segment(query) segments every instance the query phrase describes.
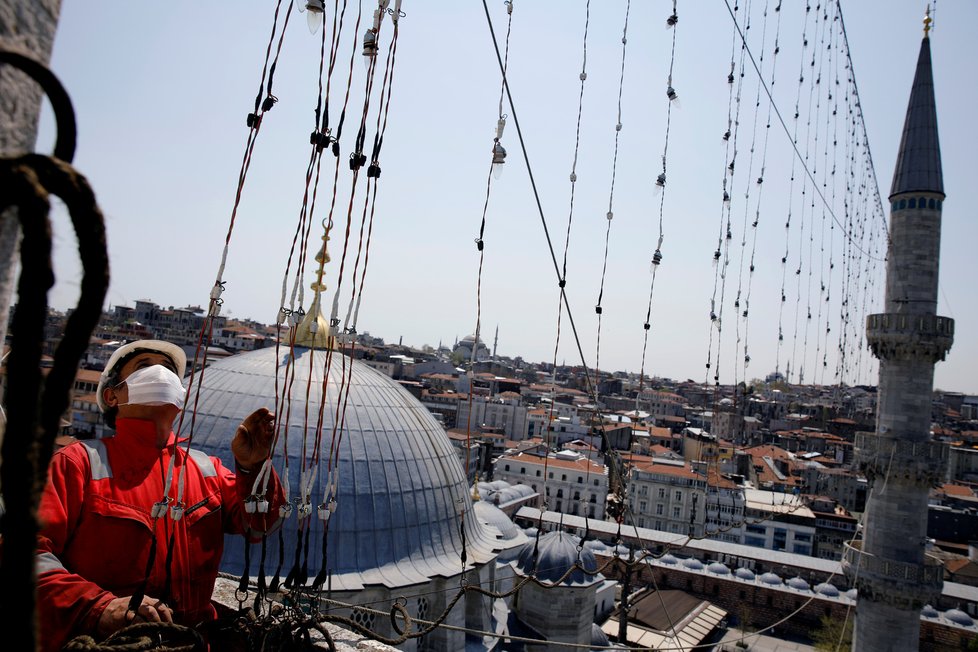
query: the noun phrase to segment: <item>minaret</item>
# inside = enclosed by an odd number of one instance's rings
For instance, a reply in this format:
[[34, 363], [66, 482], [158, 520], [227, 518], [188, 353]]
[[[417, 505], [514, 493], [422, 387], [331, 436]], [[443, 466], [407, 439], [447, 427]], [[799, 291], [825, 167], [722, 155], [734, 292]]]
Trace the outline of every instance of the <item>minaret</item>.
[[842, 567], [859, 590], [853, 650], [918, 650], [921, 610], [926, 603], [934, 604], [941, 592], [943, 570], [939, 561], [926, 553], [926, 532], [929, 489], [942, 481], [947, 452], [943, 444], [931, 440], [930, 433], [934, 364], [944, 359], [953, 341], [954, 320], [936, 315], [943, 186], [930, 51], [929, 31], [931, 20], [928, 12], [889, 199], [891, 211], [885, 304], [886, 312], [867, 317], [867, 342], [880, 363], [876, 433], [857, 433], [856, 458], [871, 484], [862, 539], [846, 549]]

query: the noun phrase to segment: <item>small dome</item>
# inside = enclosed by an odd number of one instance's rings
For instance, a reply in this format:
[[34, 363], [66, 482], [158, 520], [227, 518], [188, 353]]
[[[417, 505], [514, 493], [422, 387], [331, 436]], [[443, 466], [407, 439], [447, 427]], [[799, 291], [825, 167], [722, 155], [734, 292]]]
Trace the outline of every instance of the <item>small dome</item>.
[[538, 534], [538, 529], [535, 527], [529, 527], [524, 530], [525, 536], [532, 538], [536, 538]]
[[473, 506], [477, 519], [482, 522], [499, 530], [504, 540], [514, 540], [525, 536], [521, 531], [509, 518], [503, 511], [491, 503], [483, 501], [476, 501]]
[[839, 597], [839, 592], [838, 588], [831, 584], [826, 582], [818, 584], [814, 587], [814, 591], [819, 594], [829, 597]]
[[742, 568], [737, 568], [734, 572], [734, 574], [737, 578], [745, 580], [751, 580], [751, 581], [755, 579], [755, 574], [749, 569], [741, 567]]
[[944, 617], [948, 620], [956, 624], [964, 626], [971, 626], [973, 622], [972, 618], [966, 613], [958, 609], [950, 609], [944, 612]]
[[688, 558], [682, 561], [682, 565], [687, 568], [693, 570], [702, 570], [704, 567], [702, 563], [698, 560], [694, 558]]
[[857, 589], [853, 588], [854, 589], [847, 590], [845, 594], [847, 598], [853, 601], [856, 601], [857, 597], [858, 594]]
[[760, 582], [771, 585], [781, 585], [782, 581], [780, 577], [776, 574], [772, 572], [766, 572], [761, 575], [757, 578]]
[[928, 604], [922, 608], [921, 615], [928, 618], [936, 618], [939, 616], [939, 612], [932, 606]]
[[810, 587], [807, 581], [800, 577], [796, 576], [788, 580], [786, 583], [789, 587], [801, 591], [808, 591]]
[[676, 565], [678, 562], [677, 558], [671, 554], [667, 553], [659, 559], [660, 563], [671, 565]]
[[539, 580], [554, 583], [562, 580], [561, 584], [567, 586], [587, 586], [603, 579], [597, 572], [597, 563], [592, 551], [584, 547], [578, 548], [579, 538], [559, 530], [545, 534], [537, 541], [529, 541], [522, 547], [517, 563], [517, 569], [526, 575], [535, 574]]
[[720, 562], [712, 562], [707, 566], [707, 570], [713, 574], [722, 575], [726, 575], [730, 574], [730, 570], [727, 566]]
[[607, 636], [600, 626], [595, 623], [592, 623], [590, 644], [592, 648], [605, 648], [610, 646], [610, 642]]
[[618, 554], [620, 556], [627, 556], [630, 554], [630, 550], [627, 546], [619, 544], [611, 548], [611, 551]]
[[589, 549], [599, 554], [608, 552], [608, 546], [600, 540], [592, 539], [584, 542], [584, 547]]

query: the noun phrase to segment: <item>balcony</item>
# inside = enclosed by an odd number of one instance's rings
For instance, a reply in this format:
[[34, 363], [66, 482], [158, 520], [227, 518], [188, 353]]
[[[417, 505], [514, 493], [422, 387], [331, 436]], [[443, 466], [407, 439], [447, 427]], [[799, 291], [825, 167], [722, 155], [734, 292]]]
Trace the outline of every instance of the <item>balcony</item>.
[[935, 363], [944, 359], [953, 342], [954, 330], [954, 319], [927, 314], [880, 313], [867, 316], [867, 341], [875, 356], [881, 359], [907, 359], [918, 358]]
[[933, 603], [940, 597], [943, 584], [943, 563], [933, 555], [925, 554], [922, 564], [910, 563], [887, 559], [862, 551], [863, 540], [844, 544], [842, 564], [843, 570], [847, 578], [856, 585], [860, 596], [876, 602], [882, 602], [900, 609], [920, 609], [924, 604]]

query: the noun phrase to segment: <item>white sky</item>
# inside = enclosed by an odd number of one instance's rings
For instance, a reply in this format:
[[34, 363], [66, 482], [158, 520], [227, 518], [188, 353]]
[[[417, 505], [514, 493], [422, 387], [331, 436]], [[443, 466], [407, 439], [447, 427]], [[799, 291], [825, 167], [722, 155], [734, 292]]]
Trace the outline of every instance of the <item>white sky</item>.
[[[244, 121], [253, 104], [271, 26], [273, 2], [148, 3], [64, 0], [52, 64], [74, 101], [80, 133], [75, 165], [90, 178], [107, 219], [112, 277], [107, 306], [148, 298], [165, 306], [206, 305], [220, 258], [247, 134]], [[447, 345], [476, 329], [477, 236], [497, 110], [500, 78], [481, 2], [405, 2], [369, 265], [358, 328], [396, 343]], [[750, 156], [758, 78], [748, 62], [743, 84], [737, 164], [731, 208], [732, 233], [719, 364], [721, 382], [761, 377], [792, 360], [793, 377], [803, 364], [807, 381], [834, 382], [843, 264], [841, 229], [828, 231], [832, 218], [802, 205], [800, 166], [790, 186], [790, 142], [775, 118], [770, 129], [749, 323], [738, 320], [752, 360], [745, 372], [733, 314], [733, 295], [748, 281], [740, 266], [745, 214], [752, 219], [758, 191], [745, 203], [746, 179], [758, 176], [768, 101], [761, 93], [753, 163]], [[656, 281], [645, 373], [705, 381], [714, 277], [712, 257], [721, 223], [732, 21], [723, 0], [680, 2], [673, 85], [681, 97], [672, 114], [665, 198], [663, 260]], [[672, 32], [664, 27], [672, 2], [631, 3], [611, 241], [605, 290], [600, 363], [603, 369], [639, 371], [652, 256], [658, 234], [659, 196], [653, 193], [665, 136], [666, 85]], [[280, 305], [282, 279], [300, 207], [317, 90], [320, 37], [310, 35], [303, 15], [293, 15], [275, 78], [276, 105], [263, 124], [234, 229], [226, 271], [225, 314], [273, 323]], [[939, 313], [957, 319], [957, 339], [947, 361], [937, 365], [936, 387], [978, 393], [970, 364], [977, 359], [974, 249], [978, 230], [965, 196], [978, 162], [972, 115], [978, 94], [969, 68], [978, 58], [978, 3], [946, 0], [938, 4], [932, 44], [945, 185]], [[586, 3], [516, 1], [511, 41], [510, 84], [558, 260], [567, 230]], [[487, 220], [481, 332], [490, 345], [498, 323], [500, 353], [537, 361], [553, 360], [558, 296], [554, 272], [511, 117], [502, 141], [510, 154], [503, 177], [493, 184]], [[608, 208], [625, 2], [592, 1], [576, 186], [566, 289], [589, 366], [594, 364], [597, 298]], [[923, 2], [903, 0], [884, 3], [842, 2], [872, 155], [885, 203], [920, 43]], [[798, 86], [804, 2], [784, 1], [774, 96], [790, 130]], [[350, 175], [346, 162], [353, 140], [364, 71], [358, 52], [344, 137], [338, 201], [326, 280], [331, 300], [341, 253]], [[62, 310], [76, 302], [80, 275], [69, 223], [62, 214], [55, 222], [57, 283], [49, 302]], [[752, 13], [749, 43], [770, 81], [777, 1], [741, 0], [738, 14]], [[346, 78], [356, 7], [350, 6], [329, 106], [335, 124]], [[840, 110], [838, 130], [836, 214], [841, 223], [847, 122]], [[325, 155], [315, 220], [325, 217], [332, 190], [333, 156]], [[785, 214], [793, 211], [784, 312], [779, 317]], [[866, 352], [851, 361], [847, 380], [875, 383], [876, 368]], [[818, 153], [808, 164], [823, 179], [827, 103], [821, 86]], [[580, 362], [564, 315], [557, 361]], [[804, 154], [810, 77], [801, 87], [799, 147]], [[496, 0], [489, 4], [499, 38], [505, 37], [505, 6]], [[43, 121], [39, 150], [49, 150], [54, 139], [50, 116]], [[883, 270], [879, 264], [870, 303], [881, 311]], [[827, 315], [831, 323], [827, 372], [820, 371]], [[831, 299], [819, 320], [819, 282], [826, 279]], [[809, 58], [822, 39], [809, 19]], [[805, 313], [810, 302], [814, 315], [805, 346]], [[386, 53], [391, 25], [385, 22], [380, 51]], [[359, 187], [354, 218], [359, 223], [363, 187]], [[712, 330], [712, 361], [717, 364], [717, 332]], [[786, 338], [778, 350], [779, 318]], [[368, 120], [372, 140], [376, 100]], [[748, 224], [746, 253], [754, 241]], [[829, 279], [830, 248], [836, 265]], [[793, 275], [801, 254], [802, 275]]]

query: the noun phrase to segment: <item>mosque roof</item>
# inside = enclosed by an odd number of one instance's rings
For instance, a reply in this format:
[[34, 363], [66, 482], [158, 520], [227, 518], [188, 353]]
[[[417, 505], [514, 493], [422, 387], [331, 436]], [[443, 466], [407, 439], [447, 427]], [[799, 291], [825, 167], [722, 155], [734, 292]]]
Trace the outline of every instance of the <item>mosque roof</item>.
[[909, 101], [898, 156], [889, 197], [902, 193], [922, 191], [944, 193], [943, 182], [930, 47], [930, 40], [926, 35], [921, 44], [915, 75]]
[[[362, 363], [334, 352], [325, 389], [321, 454], [312, 491], [313, 507], [322, 502], [327, 479], [327, 462], [332, 445], [338, 447], [336, 510], [329, 523], [326, 564], [332, 575], [332, 590], [359, 590], [365, 585], [383, 585], [390, 588], [428, 582], [434, 576], [451, 577], [460, 573], [463, 544], [459, 515], [466, 506], [464, 528], [468, 566], [488, 562], [503, 545], [479, 520], [471, 506], [470, 490], [454, 449], [440, 425], [420, 403], [395, 381]], [[259, 407], [276, 408], [276, 372], [282, 387], [288, 351], [267, 348], [219, 360], [205, 370], [195, 422], [192, 445], [218, 457], [233, 469], [230, 441], [239, 422]], [[324, 387], [325, 351], [296, 348], [292, 402], [279, 407], [279, 424], [287, 429], [289, 483], [293, 500], [298, 498], [303, 451], [313, 450]], [[322, 558], [323, 524], [313, 508], [308, 556], [309, 577], [317, 575]], [[244, 548], [241, 536], [227, 538], [221, 570], [241, 575], [244, 570]], [[292, 565], [297, 531], [296, 512], [284, 524], [286, 562], [281, 572], [283, 579]], [[333, 441], [333, 426], [344, 367], [348, 378], [345, 418]], [[278, 536], [267, 538], [266, 575], [275, 575], [278, 556]], [[280, 476], [285, 475], [281, 440], [272, 461]], [[256, 572], [255, 553], [250, 572]]]

